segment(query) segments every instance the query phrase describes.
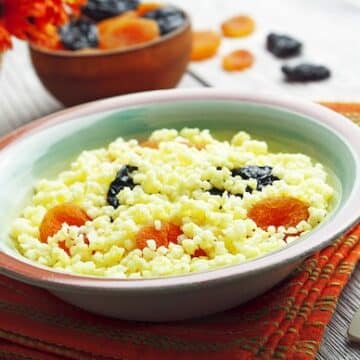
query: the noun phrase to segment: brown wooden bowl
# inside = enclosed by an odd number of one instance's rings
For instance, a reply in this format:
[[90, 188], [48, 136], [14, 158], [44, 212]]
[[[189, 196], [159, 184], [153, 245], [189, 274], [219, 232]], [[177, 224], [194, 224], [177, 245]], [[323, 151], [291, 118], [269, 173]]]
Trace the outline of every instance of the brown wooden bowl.
[[142, 91], [171, 88], [176, 86], [184, 73], [190, 58], [192, 38], [191, 33], [191, 25], [189, 17], [186, 13], [186, 21], [182, 27], [154, 41], [125, 49], [87, 51], [83, 52], [59, 51], [51, 50], [32, 45], [30, 47], [31, 60], [40, 80], [50, 93], [65, 105], [70, 106], [102, 98]]

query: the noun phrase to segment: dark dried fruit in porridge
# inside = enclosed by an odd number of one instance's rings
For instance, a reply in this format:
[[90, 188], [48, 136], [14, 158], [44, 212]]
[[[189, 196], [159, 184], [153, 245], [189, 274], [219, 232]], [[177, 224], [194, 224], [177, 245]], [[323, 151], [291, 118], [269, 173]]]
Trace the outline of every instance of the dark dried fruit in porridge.
[[137, 185], [133, 181], [131, 174], [132, 172], [137, 170], [137, 167], [128, 165], [124, 165], [118, 172], [115, 178], [110, 185], [109, 190], [107, 196], [107, 202], [116, 209], [120, 205], [119, 201], [117, 197], [120, 191], [127, 187], [132, 189]]
[[280, 34], [270, 33], [267, 37], [266, 45], [268, 50], [278, 58], [285, 58], [295, 56], [301, 52], [302, 44], [301, 42], [289, 36]]
[[85, 19], [80, 19], [71, 21], [63, 26], [59, 28], [59, 32], [62, 44], [66, 49], [73, 50], [78, 50], [86, 48], [96, 48], [99, 42], [98, 39], [98, 31], [96, 25], [92, 21]]
[[212, 195], [217, 196], [222, 196], [225, 191], [224, 189], [220, 189], [215, 187], [213, 187], [207, 191]]
[[139, 0], [88, 0], [86, 4], [82, 9], [82, 13], [92, 19], [98, 21], [119, 15], [127, 11], [134, 10], [139, 6], [140, 2]]
[[318, 81], [323, 80], [329, 78], [331, 74], [329, 69], [327, 67], [320, 65], [316, 65], [304, 63], [293, 67], [285, 65], [280, 68], [286, 77], [286, 80], [290, 82], [301, 82]]
[[[240, 168], [236, 168], [231, 170], [233, 176], [240, 176], [243, 180], [253, 179], [257, 180], [257, 190], [260, 191], [266, 186], [271, 185], [275, 181], [281, 180], [272, 174], [272, 167], [268, 166], [263, 166], [250, 165]], [[247, 193], [251, 188], [247, 187]]]
[[170, 6], [164, 6], [152, 11], [147, 12], [143, 17], [154, 20], [158, 23], [160, 30], [161, 36], [169, 33], [180, 27], [184, 24], [185, 20], [184, 13], [180, 10], [174, 7]]

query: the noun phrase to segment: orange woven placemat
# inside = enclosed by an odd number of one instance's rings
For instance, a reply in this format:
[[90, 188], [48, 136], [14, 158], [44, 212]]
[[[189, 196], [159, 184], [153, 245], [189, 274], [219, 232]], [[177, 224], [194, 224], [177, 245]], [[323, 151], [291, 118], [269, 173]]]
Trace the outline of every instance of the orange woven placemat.
[[[265, 294], [246, 304], [226, 312], [200, 319], [183, 322], [157, 324], [129, 322], [110, 319], [91, 314], [64, 303], [44, 290], [29, 286], [4, 277], [0, 276], [0, 359], [8, 360], [22, 360], [41, 359], [48, 360], [71, 359], [92, 359], [101, 360], [122, 359], [126, 360], [141, 359], [200, 359], [235, 359], [239, 360], [268, 359], [310, 360], [315, 358], [323, 336], [324, 330], [334, 311], [339, 297], [360, 257], [360, 224], [330, 246], [308, 258], [292, 276]], [[325, 104], [335, 110], [341, 112], [360, 124], [360, 105], [348, 104]]]

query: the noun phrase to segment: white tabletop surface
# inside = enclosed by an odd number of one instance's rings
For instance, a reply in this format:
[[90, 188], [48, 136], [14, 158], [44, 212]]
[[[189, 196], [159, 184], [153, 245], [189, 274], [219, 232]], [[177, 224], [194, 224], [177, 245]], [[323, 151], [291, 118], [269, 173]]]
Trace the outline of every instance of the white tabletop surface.
[[[216, 58], [202, 63], [192, 64], [191, 69], [213, 86], [254, 91], [262, 90], [274, 92], [283, 92], [314, 100], [360, 101], [360, 43], [359, 39], [360, 29], [360, 0], [206, 0], [175, 0], [171, 2], [180, 4], [192, 14], [194, 26], [198, 29], [212, 28], [216, 30], [216, 26], [225, 18], [236, 13], [247, 13], [253, 16], [258, 25], [256, 33], [247, 39], [237, 40], [226, 40], [220, 50], [220, 55]], [[32, 120], [60, 109], [62, 105], [55, 100], [42, 86], [32, 69], [25, 45], [20, 42], [15, 42], [14, 50], [6, 54], [0, 74], [0, 136]], [[314, 61], [328, 65], [334, 73], [332, 79], [318, 84], [306, 85], [290, 85], [283, 82], [279, 71], [282, 61], [275, 59], [263, 49], [265, 36], [270, 31], [279, 31], [293, 35], [304, 41], [305, 49], [303, 59]], [[346, 332], [356, 308], [360, 308], [360, 271], [359, 266], [343, 293], [333, 318], [326, 330], [317, 360], [360, 360], [360, 348], [347, 343]], [[246, 48], [254, 52], [257, 60], [253, 70], [237, 74], [225, 74], [220, 67], [221, 55], [235, 48]], [[186, 74], [179, 87], [196, 87], [203, 86]], [[359, 3], [358, 7], [351, 3]]]

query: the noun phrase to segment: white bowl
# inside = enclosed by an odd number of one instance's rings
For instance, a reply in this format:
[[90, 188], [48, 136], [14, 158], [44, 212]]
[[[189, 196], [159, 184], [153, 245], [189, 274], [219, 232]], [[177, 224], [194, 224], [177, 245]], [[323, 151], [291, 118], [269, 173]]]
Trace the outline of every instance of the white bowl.
[[[0, 154], [0, 203], [2, 215], [0, 219], [0, 272], [15, 279], [47, 289], [63, 300], [95, 313], [124, 319], [158, 321], [177, 320], [201, 316], [231, 308], [264, 292], [289, 275], [308, 255], [324, 247], [359, 220], [360, 188], [360, 130], [347, 119], [318, 105], [278, 96], [251, 94], [239, 94], [218, 90], [200, 89], [151, 92], [99, 101], [72, 108], [39, 120], [4, 138], [0, 143], [3, 148]], [[15, 249], [8, 235], [11, 222], [21, 210], [36, 180], [45, 176], [50, 176], [67, 167], [68, 163], [83, 150], [105, 145], [119, 136], [131, 137], [150, 132], [156, 128], [194, 126], [216, 130], [244, 130], [264, 138], [274, 140], [281, 146], [291, 146], [292, 150], [305, 152], [325, 164], [335, 175], [338, 181], [339, 200], [327, 220], [310, 234], [301, 238], [283, 249], [246, 263], [200, 273], [162, 278], [131, 280], [106, 279], [68, 274], [39, 266], [22, 257]]]

